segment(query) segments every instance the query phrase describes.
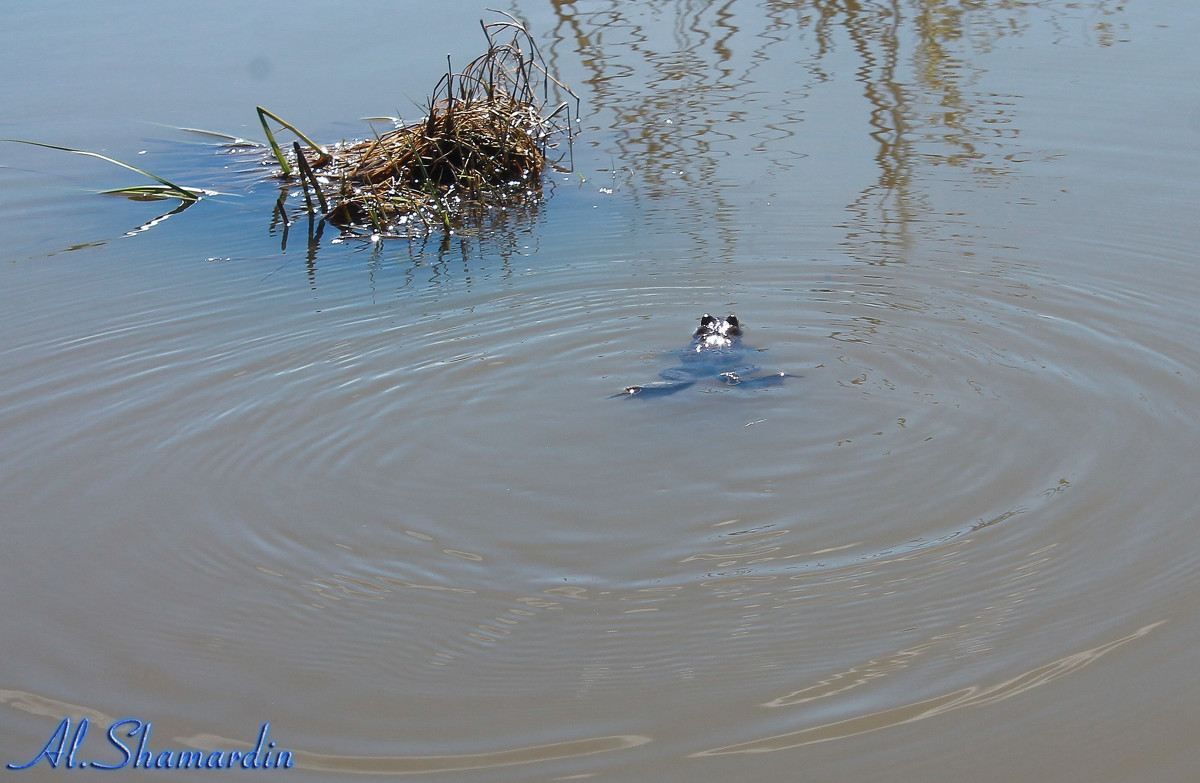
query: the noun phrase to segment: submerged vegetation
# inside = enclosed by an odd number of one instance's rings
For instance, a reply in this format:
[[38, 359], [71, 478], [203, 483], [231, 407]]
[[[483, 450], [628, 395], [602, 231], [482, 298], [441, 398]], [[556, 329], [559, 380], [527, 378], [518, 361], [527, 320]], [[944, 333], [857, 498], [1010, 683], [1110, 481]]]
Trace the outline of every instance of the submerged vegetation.
[[135, 200], [161, 200], [169, 198], [177, 198], [186, 203], [195, 202], [205, 195], [216, 195], [213, 192], [195, 188], [184, 187], [152, 173], [132, 165], [99, 153], [40, 142], [17, 139], [1, 139], [6, 141], [54, 149], [85, 156], [94, 157], [136, 172], [158, 183], [126, 187], [102, 191], [106, 195], [122, 195]]
[[183, 186], [150, 172], [117, 159], [95, 152], [40, 142], [20, 139], [0, 139], [2, 141], [37, 146], [100, 159], [143, 175], [155, 182], [100, 191], [101, 195], [117, 195], [138, 201], [161, 201], [171, 199], [178, 199], [180, 203], [173, 209], [148, 221], [129, 231], [124, 235], [132, 236], [142, 232], [183, 211], [197, 202], [203, 197], [221, 195], [219, 192]]
[[[571, 97], [578, 110], [578, 96], [551, 75], [527, 29], [511, 16], [501, 13], [502, 21], [481, 23], [488, 49], [457, 73], [450, 66], [431, 92], [423, 119], [363, 141], [321, 146], [291, 124], [261, 106], [257, 110], [267, 141], [258, 148], [268, 150], [282, 184], [274, 216], [288, 224], [296, 210], [285, 203], [297, 184], [301, 188], [312, 239], [327, 222], [346, 233], [379, 236], [421, 236], [437, 231], [448, 233], [471, 221], [486, 225], [488, 212], [536, 204], [542, 193], [542, 173], [549, 164], [548, 152], [557, 147], [556, 136], [571, 136]], [[5, 139], [99, 158], [142, 174], [154, 183], [103, 191], [139, 200], [180, 199], [177, 213], [214, 192], [179, 185], [140, 168], [94, 152], [27, 140]], [[281, 146], [276, 134], [285, 129], [298, 137], [288, 148]], [[224, 137], [238, 146], [246, 146], [244, 140]], [[558, 101], [551, 109], [551, 96]]]

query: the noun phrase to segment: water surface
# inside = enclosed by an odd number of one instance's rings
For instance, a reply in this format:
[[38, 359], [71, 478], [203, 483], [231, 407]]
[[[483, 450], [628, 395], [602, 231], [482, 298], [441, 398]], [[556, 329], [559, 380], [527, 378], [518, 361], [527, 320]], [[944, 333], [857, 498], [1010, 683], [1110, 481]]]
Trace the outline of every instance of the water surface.
[[[498, 216], [485, 229], [416, 243], [349, 241], [271, 222], [278, 191], [254, 152], [229, 152], [161, 123], [255, 136], [253, 106], [261, 103], [326, 141], [371, 135], [365, 116], [415, 117], [446, 56], [473, 57], [485, 4], [447, 4], [435, 10], [357, 2], [340, 11], [371, 25], [328, 25], [325, 7], [133, 4], [123, 15], [74, 1], [13, 10], [0, 38], [6, 72], [0, 135], [93, 149], [224, 194], [156, 223], [169, 208], [94, 195], [130, 180], [99, 161], [12, 145], [0, 147], [2, 445], [4, 662], [0, 666], [3, 763], [32, 760], [65, 716], [94, 724], [79, 758], [119, 761], [102, 732], [126, 716], [152, 722], [154, 750], [244, 748], [269, 720], [272, 740], [295, 753], [289, 779], [339, 780], [377, 773], [460, 781], [805, 779], [1179, 781], [1200, 775], [1193, 738], [1199, 678], [1194, 459], [1200, 330], [1195, 304], [1200, 103], [1194, 95], [1200, 15], [1187, 3], [897, 3], [516, 3], [553, 69], [583, 97], [582, 133], [536, 209]], [[704, 384], [664, 399], [608, 398], [665, 370], [703, 312], [738, 313], [762, 368], [801, 376], [763, 390]], [[25, 778], [58, 779], [45, 758]]]

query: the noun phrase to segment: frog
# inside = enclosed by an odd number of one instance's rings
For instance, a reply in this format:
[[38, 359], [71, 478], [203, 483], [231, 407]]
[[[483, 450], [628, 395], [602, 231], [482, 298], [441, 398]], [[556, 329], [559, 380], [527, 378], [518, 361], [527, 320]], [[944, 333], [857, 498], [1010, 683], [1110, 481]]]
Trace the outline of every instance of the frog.
[[669, 353], [678, 356], [679, 364], [660, 373], [660, 380], [629, 387], [612, 397], [661, 397], [674, 394], [694, 386], [703, 381], [714, 380], [724, 386], [736, 386], [752, 388], [780, 385], [792, 375], [784, 372], [761, 374], [761, 368], [745, 361], [746, 353], [756, 351], [746, 347], [742, 342], [744, 328], [735, 313], [720, 317], [706, 313], [702, 316], [689, 346]]

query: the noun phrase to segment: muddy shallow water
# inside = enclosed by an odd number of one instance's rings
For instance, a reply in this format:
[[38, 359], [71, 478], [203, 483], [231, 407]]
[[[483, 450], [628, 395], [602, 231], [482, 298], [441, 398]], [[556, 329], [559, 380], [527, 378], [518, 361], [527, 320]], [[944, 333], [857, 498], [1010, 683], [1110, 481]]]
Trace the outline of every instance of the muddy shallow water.
[[[389, 3], [349, 4], [389, 35], [357, 39], [294, 6], [135, 7], [128, 17], [73, 1], [14, 10], [0, 37], [5, 59], [0, 135], [89, 148], [224, 194], [155, 223], [167, 208], [94, 195], [131, 180], [114, 166], [46, 150], [0, 145], [0, 389], [0, 611], [6, 633], [0, 673], [0, 762], [22, 766], [54, 745], [63, 718], [91, 725], [72, 761], [122, 762], [104, 732], [126, 717], [153, 725], [146, 747], [158, 752], [247, 750], [264, 724], [295, 765], [273, 777], [322, 781], [421, 773], [424, 780], [1193, 780], [1199, 773], [1200, 610], [1196, 543], [1200, 272], [1198, 266], [1200, 13], [1187, 2], [896, 3], [516, 3], [554, 69], [584, 100], [572, 172], [555, 172], [537, 209], [498, 215], [486, 230], [423, 243], [342, 241], [271, 223], [277, 190], [251, 152], [225, 152], [160, 123], [255, 135], [253, 105], [262, 104], [327, 141], [371, 135], [361, 117], [398, 112], [409, 120], [445, 59], [473, 56], [486, 4], [453, 3], [406, 18]], [[762, 369], [799, 376], [761, 390], [700, 384], [663, 399], [608, 399], [672, 366], [703, 312], [738, 313]], [[325, 34], [326, 60], [298, 79], [293, 41]], [[58, 780], [67, 752], [9, 776]], [[377, 73], [405, 75], [381, 94]]]

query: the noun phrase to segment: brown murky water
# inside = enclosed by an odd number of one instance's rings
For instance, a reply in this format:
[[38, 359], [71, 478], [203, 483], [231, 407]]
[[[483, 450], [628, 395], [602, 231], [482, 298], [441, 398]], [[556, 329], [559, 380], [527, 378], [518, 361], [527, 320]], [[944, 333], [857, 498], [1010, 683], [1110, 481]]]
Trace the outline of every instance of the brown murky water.
[[[186, 750], [227, 762], [271, 725], [257, 761], [292, 761], [270, 779], [341, 780], [377, 775], [453, 781], [612, 780], [1188, 781], [1200, 775], [1194, 732], [1200, 713], [1200, 588], [1197, 571], [1200, 179], [1200, 11], [1191, 2], [927, 2], [521, 3], [507, 9], [529, 23], [550, 65], [585, 101], [573, 173], [559, 172], [538, 211], [498, 218], [485, 234], [419, 244], [319, 241], [305, 248], [306, 227], [271, 225], [276, 191], [249, 154], [227, 154], [149, 121], [255, 135], [253, 105], [263, 104], [328, 141], [371, 133], [357, 117], [414, 109], [445, 59], [473, 56], [482, 2], [406, 12], [389, 3], [348, 3], [379, 35], [327, 23], [318, 7], [135, 4], [119, 18], [94, 3], [40, 4], [6, 12], [0, 134], [93, 149], [225, 194], [148, 226], [165, 209], [93, 195], [126, 175], [91, 159], [0, 145], [0, 493], [0, 618], [0, 760], [13, 780], [59, 780], [69, 764], [120, 766], [131, 779], [139, 749], [176, 764]], [[664, 399], [609, 399], [624, 387], [657, 378], [705, 311], [739, 314], [755, 365], [800, 376], [763, 390], [704, 383]], [[326, 52], [318, 67], [303, 66], [295, 42], [318, 39]]]

